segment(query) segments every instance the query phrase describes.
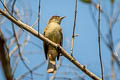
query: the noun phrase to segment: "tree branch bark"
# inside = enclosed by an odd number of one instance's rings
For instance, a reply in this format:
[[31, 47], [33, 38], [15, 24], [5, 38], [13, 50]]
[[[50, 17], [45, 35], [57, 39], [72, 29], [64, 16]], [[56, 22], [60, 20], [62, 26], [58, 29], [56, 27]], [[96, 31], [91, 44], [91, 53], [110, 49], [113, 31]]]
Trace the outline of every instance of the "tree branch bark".
[[11, 70], [9, 58], [7, 55], [9, 55], [5, 52], [7, 52], [5, 48], [5, 41], [3, 36], [0, 30], [0, 60], [2, 64], [2, 66], [6, 80], [13, 80], [12, 70]]

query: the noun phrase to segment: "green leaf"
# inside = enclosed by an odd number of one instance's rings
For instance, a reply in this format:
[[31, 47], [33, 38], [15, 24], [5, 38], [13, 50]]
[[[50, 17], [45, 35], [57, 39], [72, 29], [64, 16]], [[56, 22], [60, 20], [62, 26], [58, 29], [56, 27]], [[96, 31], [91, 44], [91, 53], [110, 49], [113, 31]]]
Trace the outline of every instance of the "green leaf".
[[79, 0], [84, 3], [91, 4], [92, 2], [92, 0]]

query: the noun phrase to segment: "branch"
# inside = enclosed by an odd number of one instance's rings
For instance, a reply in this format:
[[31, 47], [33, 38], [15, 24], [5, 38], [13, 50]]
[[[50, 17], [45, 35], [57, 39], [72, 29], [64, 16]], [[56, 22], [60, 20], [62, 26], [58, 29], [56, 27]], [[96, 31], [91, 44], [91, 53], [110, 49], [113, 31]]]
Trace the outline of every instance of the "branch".
[[11, 70], [9, 58], [8, 58], [5, 47], [5, 41], [3, 36], [0, 30], [0, 60], [2, 64], [2, 66], [5, 76], [6, 80], [13, 80], [12, 70]]
[[[18, 65], [19, 59], [20, 61], [20, 57], [19, 55], [17, 59], [15, 63], [14, 61], [13, 73], [14, 74]], [[22, 53], [25, 46], [28, 42], [28, 40], [24, 40], [23, 44], [21, 46], [21, 53]], [[15, 48], [16, 49], [15, 52], [18, 48], [17, 44]], [[14, 52], [12, 49], [11, 53], [11, 55], [13, 51]], [[9, 52], [9, 54], [10, 54], [10, 53]]]
[[103, 72], [103, 66], [101, 53], [101, 42], [100, 38], [101, 40], [100, 35], [101, 32], [100, 27], [100, 12], [101, 8], [100, 5], [100, 1], [99, 4], [99, 8], [98, 21], [98, 42], [99, 54], [99, 58], [100, 62], [101, 72], [102, 80], [104, 79]]
[[[102, 33], [101, 34], [101, 40], [103, 40], [103, 41], [110, 51], [112, 52], [112, 49], [111, 44], [108, 43], [107, 40], [106, 41]], [[118, 56], [114, 54], [112, 54], [113, 57], [117, 63], [120, 68], [120, 60]], [[91, 13], [92, 18], [94, 21], [95, 26], [97, 26], [97, 24], [93, 11], [91, 9], [93, 8], [89, 7], [91, 8], [89, 9]], [[111, 21], [107, 18], [106, 16], [107, 20]], [[96, 28], [97, 30], [97, 27]], [[110, 38], [110, 40], [111, 40], [111, 39]]]
[[[42, 63], [36, 66], [31, 69], [33, 72], [43, 66], [46, 62], [47, 61], [43, 61]], [[31, 71], [28, 71], [18, 77], [16, 80], [21, 80], [26, 76], [31, 73], [29, 72]]]
[[[31, 71], [31, 79], [33, 80], [32, 73], [31, 69], [30, 69], [26, 63], [25, 63], [23, 58], [22, 55], [20, 46], [16, 33], [13, 21], [11, 24], [12, 24], [13, 35], [14, 35], [16, 43], [18, 47], [18, 50], [20, 58], [24, 66], [30, 71]], [[13, 17], [14, 7], [14, 6], [16, 2], [16, 0], [14, 0], [13, 4], [12, 5], [12, 9], [11, 14]]]
[[93, 79], [97, 80], [101, 80], [101, 78], [100, 78], [91, 72], [84, 66], [82, 65], [76, 60], [71, 56], [59, 45], [53, 42], [47, 38], [43, 36], [43, 35], [39, 33], [39, 37], [38, 34], [38, 32], [30, 26], [26, 24], [25, 24], [19, 20], [14, 19], [13, 17], [8, 15], [8, 14], [4, 12], [0, 9], [0, 13], [14, 23], [19, 27], [23, 29], [24, 29], [32, 34], [38, 38], [46, 42], [47, 43], [48, 43], [52, 46], [59, 49], [60, 50], [62, 55], [65, 57], [80, 69], [90, 77]]
[[[40, 27], [40, 8], [41, 4], [40, 6], [41, 0], [39, 0], [38, 12], [38, 33], [39, 33]], [[39, 35], [39, 34], [38, 34], [38, 35]]]
[[75, 13], [74, 17], [74, 21], [73, 30], [72, 39], [72, 43], [71, 52], [71, 56], [73, 56], [73, 51], [74, 41], [74, 37], [76, 37], [75, 34], [75, 30], [76, 22], [77, 10], [77, 0], [75, 0], [75, 11], [74, 15]]

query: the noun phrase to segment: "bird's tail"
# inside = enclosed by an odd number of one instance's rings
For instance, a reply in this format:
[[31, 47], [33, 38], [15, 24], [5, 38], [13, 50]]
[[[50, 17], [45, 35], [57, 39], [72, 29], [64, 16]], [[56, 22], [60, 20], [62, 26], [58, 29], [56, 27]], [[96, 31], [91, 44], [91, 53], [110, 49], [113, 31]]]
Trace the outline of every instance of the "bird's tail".
[[56, 71], [56, 63], [57, 62], [53, 61], [48, 60], [48, 64], [47, 71], [49, 73], [55, 73]]

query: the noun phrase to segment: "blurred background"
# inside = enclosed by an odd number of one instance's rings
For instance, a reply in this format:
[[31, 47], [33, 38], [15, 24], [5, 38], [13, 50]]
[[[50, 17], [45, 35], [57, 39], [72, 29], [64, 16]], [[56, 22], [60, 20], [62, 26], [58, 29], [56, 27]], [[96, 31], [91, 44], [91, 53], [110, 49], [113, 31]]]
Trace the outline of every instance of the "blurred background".
[[[57, 62], [57, 65], [58, 69], [56, 74], [49, 74], [46, 72], [47, 66], [47, 62], [44, 55], [43, 46], [42, 41], [33, 35], [26, 31], [21, 29], [6, 18], [4, 16], [0, 15], [0, 30], [2, 33], [5, 39], [8, 50], [9, 59], [11, 68], [12, 68], [12, 72], [15, 80], [93, 80], [63, 56], [60, 57], [60, 61]], [[80, 62], [80, 64], [84, 65], [92, 72], [96, 75], [100, 77], [101, 77], [101, 73], [99, 56], [98, 41], [98, 12], [99, 0], [77, 0], [77, 12], [76, 21], [75, 34], [79, 34], [77, 35], [79, 36], [75, 37], [74, 42], [73, 55], [76, 60]], [[107, 80], [119, 80], [120, 78], [120, 15], [119, 17], [120, 11], [120, 1], [118, 0], [102, 0], [100, 1], [101, 13], [100, 21], [101, 33], [101, 50], [104, 72], [104, 79]], [[61, 25], [63, 33], [63, 47], [70, 55], [70, 51], [72, 44], [72, 36], [74, 20], [75, 10], [75, 0], [40, 0], [40, 33], [43, 34], [43, 30], [47, 24], [50, 17], [55, 15], [60, 16], [66, 16], [66, 18], [62, 21]], [[0, 9], [7, 12], [2, 3], [7, 7], [9, 12], [11, 13], [14, 4], [14, 8], [13, 15], [14, 17], [29, 25], [35, 29], [38, 30], [38, 18], [39, 0], [0, 0]], [[2, 67], [1, 60], [0, 62], [0, 80], [6, 80], [6, 77], [4, 75], [4, 71]], [[20, 46], [18, 48], [15, 38], [13, 30], [13, 24], [15, 29], [15, 30]], [[20, 57], [19, 52], [21, 52], [23, 61], [22, 61]], [[29, 68], [28, 68], [24, 65], [26, 64]], [[24, 60], [25, 64], [23, 62]]]

